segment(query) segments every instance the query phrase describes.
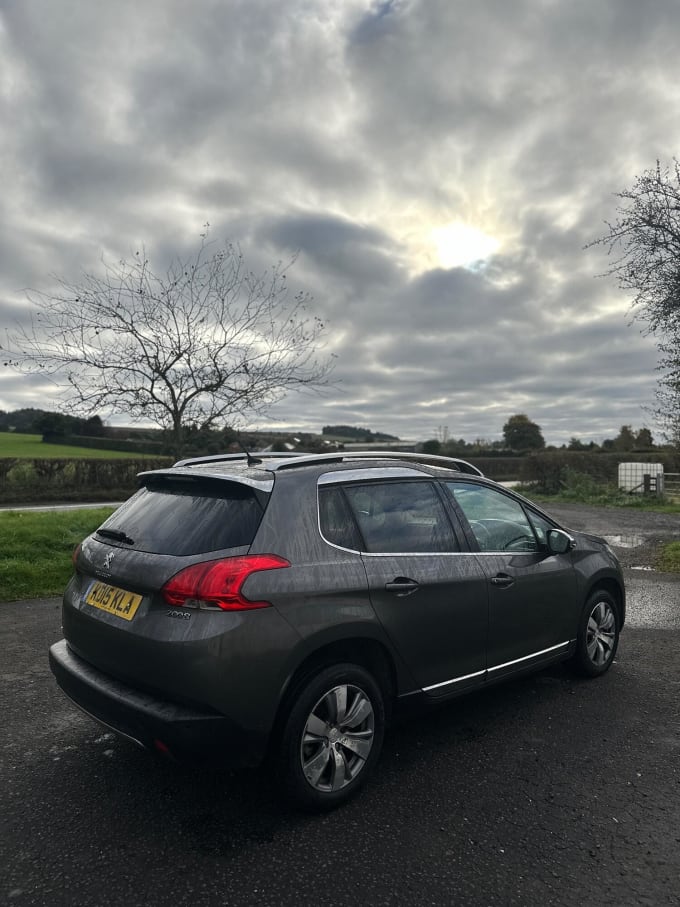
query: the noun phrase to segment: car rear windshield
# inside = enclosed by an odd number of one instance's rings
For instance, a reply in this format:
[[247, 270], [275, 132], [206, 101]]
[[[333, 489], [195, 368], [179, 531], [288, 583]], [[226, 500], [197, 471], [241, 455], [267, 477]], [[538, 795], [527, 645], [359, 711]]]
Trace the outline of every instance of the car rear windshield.
[[146, 552], [185, 556], [250, 545], [260, 524], [268, 495], [246, 486], [230, 482], [177, 481], [165, 478], [150, 481], [112, 515], [100, 528], [104, 537], [119, 533], [129, 547]]

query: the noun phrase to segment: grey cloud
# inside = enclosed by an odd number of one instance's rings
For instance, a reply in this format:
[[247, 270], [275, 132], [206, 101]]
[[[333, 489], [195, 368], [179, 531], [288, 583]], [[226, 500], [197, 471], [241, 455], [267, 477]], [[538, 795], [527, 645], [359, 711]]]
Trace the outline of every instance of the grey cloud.
[[373, 4], [371, 8], [360, 20], [352, 30], [348, 38], [349, 44], [361, 44], [373, 45], [394, 32], [395, 26], [394, 19], [404, 7], [404, 3], [397, 0], [380, 0]]
[[[679, 152], [680, 130], [674, 118], [674, 92], [680, 78], [680, 25], [674, 0], [645, 4], [632, 0], [516, 0], [388, 0], [384, 2], [292, 0], [284, 5], [266, 0], [198, 0], [190, 8], [176, 0], [98, 6], [71, 0], [24, 0], [3, 5], [0, 47], [3, 83], [11, 88], [0, 96], [3, 197], [0, 201], [0, 322], [26, 317], [22, 287], [48, 287], [51, 273], [71, 278], [145, 245], [161, 265], [191, 249], [205, 221], [211, 222], [210, 239], [238, 241], [254, 271], [300, 252], [289, 276], [291, 288], [311, 291], [314, 310], [328, 320], [328, 347], [337, 353], [338, 386], [321, 397], [289, 398], [272, 413], [283, 424], [314, 429], [328, 422], [356, 422], [407, 436], [431, 434], [442, 423], [456, 436], [497, 436], [511, 412], [527, 411], [553, 440], [612, 434], [624, 422], [642, 423], [654, 390], [656, 353], [650, 340], [629, 326], [628, 299], [609, 282], [592, 278], [607, 265], [602, 249], [583, 250], [615, 208], [613, 193], [629, 185], [637, 172]], [[406, 235], [411, 211], [414, 232], [457, 219], [498, 231], [505, 242], [495, 257], [476, 271], [416, 263]], [[0, 373], [0, 408], [10, 408], [47, 391]]]
[[363, 291], [371, 290], [377, 285], [394, 285], [399, 277], [394, 260], [395, 248], [388, 236], [378, 229], [361, 226], [341, 218], [320, 214], [286, 216], [275, 220], [263, 227], [257, 237], [289, 252], [301, 252], [317, 270], [332, 276], [337, 280], [347, 282]]

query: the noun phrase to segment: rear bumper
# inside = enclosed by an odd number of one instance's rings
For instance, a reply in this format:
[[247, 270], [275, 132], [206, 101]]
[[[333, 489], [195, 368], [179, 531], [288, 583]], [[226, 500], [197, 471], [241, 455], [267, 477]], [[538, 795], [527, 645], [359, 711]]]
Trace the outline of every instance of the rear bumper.
[[50, 667], [60, 688], [78, 707], [100, 723], [145, 748], [170, 754], [180, 760], [200, 754], [209, 755], [220, 754], [220, 765], [240, 766], [255, 765], [262, 761], [266, 751], [267, 739], [247, 731], [226, 717], [217, 713], [194, 710], [139, 691], [105, 674], [82, 659], [72, 651], [64, 639], [50, 646], [49, 656]]

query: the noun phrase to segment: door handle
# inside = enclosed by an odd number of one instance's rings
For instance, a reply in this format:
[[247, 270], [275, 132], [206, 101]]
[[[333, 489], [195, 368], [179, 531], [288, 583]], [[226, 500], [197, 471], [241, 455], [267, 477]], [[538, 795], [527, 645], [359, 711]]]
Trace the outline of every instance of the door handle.
[[386, 583], [385, 587], [386, 591], [393, 592], [399, 597], [404, 597], [418, 590], [419, 586], [419, 583], [410, 579], [402, 577], [397, 577], [394, 581]]
[[498, 574], [491, 578], [490, 582], [495, 585], [502, 588], [507, 588], [513, 585], [515, 581], [512, 577], [506, 574]]

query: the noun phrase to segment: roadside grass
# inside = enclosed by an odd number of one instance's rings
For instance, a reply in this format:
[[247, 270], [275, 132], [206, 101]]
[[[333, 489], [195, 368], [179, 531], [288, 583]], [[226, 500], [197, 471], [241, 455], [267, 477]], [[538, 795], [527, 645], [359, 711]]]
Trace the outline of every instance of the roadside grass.
[[57, 459], [69, 458], [128, 459], [136, 455], [125, 452], [94, 449], [69, 445], [65, 445], [42, 443], [42, 435], [32, 434], [22, 434], [11, 432], [0, 432], [0, 458]]
[[671, 572], [680, 573], [680, 542], [673, 542], [663, 546], [657, 564], [657, 569], [663, 572]]
[[62, 593], [72, 572], [71, 555], [76, 544], [93, 531], [109, 516], [113, 508], [103, 507], [95, 509], [43, 512], [10, 511], [0, 512], [0, 602], [58, 595]]

